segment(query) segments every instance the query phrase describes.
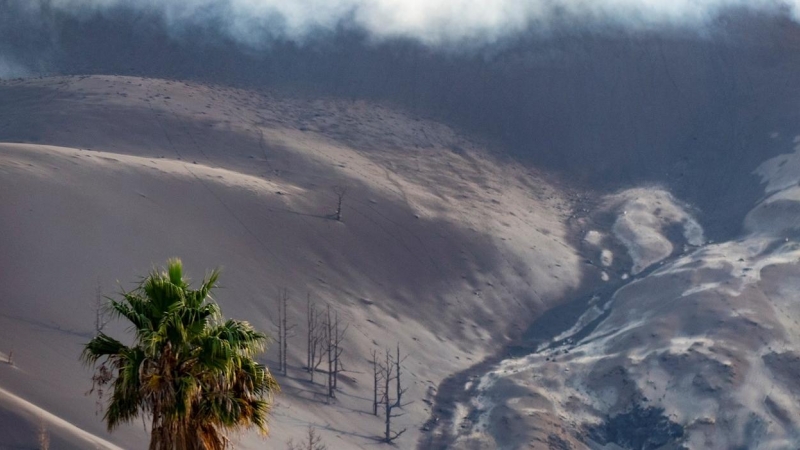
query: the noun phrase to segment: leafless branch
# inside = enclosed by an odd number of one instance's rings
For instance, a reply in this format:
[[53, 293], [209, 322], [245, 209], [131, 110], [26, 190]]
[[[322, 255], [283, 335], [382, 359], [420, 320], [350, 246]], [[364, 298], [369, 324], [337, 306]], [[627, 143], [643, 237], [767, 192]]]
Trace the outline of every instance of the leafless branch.
[[340, 323], [338, 311], [333, 310], [328, 304], [325, 322], [326, 335], [325, 338], [324, 349], [327, 355], [328, 365], [328, 394], [329, 398], [335, 398], [335, 393], [338, 386], [338, 378], [339, 374], [342, 370], [341, 357], [344, 349], [340, 346], [350, 325], [345, 325], [340, 331]]
[[327, 330], [323, 320], [320, 320], [320, 315], [315, 303], [311, 301], [309, 293], [307, 299], [307, 369], [310, 375], [310, 381], [314, 383], [314, 375], [323, 361], [325, 348], [324, 346]]
[[337, 197], [337, 205], [336, 210], [334, 214], [335, 221], [341, 221], [342, 215], [342, 209], [343, 201], [348, 191], [348, 187], [346, 186], [337, 185], [332, 188], [333, 192]]
[[278, 336], [277, 340], [279, 356], [279, 370], [285, 375], [287, 375], [288, 369], [288, 342], [290, 335], [290, 331], [294, 330], [296, 326], [295, 324], [288, 324], [288, 298], [289, 300], [288, 290], [284, 288], [278, 301], [278, 319], [276, 324], [278, 328]]
[[96, 291], [94, 308], [95, 314], [95, 332], [100, 333], [110, 320], [106, 314], [106, 309], [105, 304], [103, 300], [104, 298], [102, 294], [102, 286], [98, 277]]
[[309, 426], [306, 438], [301, 443], [295, 443], [291, 440], [287, 442], [287, 450], [327, 450], [328, 448], [323, 442], [321, 438], [317, 433], [314, 427]]
[[[397, 408], [402, 408], [409, 404], [401, 402], [402, 396], [406, 393], [407, 388], [402, 387], [401, 373], [401, 362], [406, 359], [401, 357], [399, 343], [396, 348], [396, 356], [393, 357], [390, 351], [385, 351], [384, 363], [377, 363], [377, 354], [373, 351], [373, 360], [376, 361], [377, 369], [380, 373], [380, 377], [383, 382], [383, 389], [380, 403], [384, 406], [384, 431], [383, 442], [387, 443], [391, 443], [406, 431], [406, 429], [396, 432], [392, 432], [391, 425], [392, 419], [402, 416], [406, 413], [398, 413], [392, 412]], [[396, 385], [393, 399], [390, 390], [392, 384]], [[376, 385], [378, 376], [379, 375], [375, 375]]]

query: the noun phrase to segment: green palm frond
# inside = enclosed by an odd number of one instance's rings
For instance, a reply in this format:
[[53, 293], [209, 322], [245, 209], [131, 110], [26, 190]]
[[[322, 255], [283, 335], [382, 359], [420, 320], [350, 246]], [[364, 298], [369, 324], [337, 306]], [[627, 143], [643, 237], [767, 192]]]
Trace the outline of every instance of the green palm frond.
[[114, 383], [113, 395], [104, 416], [109, 432], [123, 423], [129, 422], [138, 416], [140, 408], [146, 407], [142, 403], [142, 392], [139, 374], [144, 357], [142, 352], [136, 349], [132, 349], [118, 360], [118, 375]]
[[197, 290], [192, 292], [193, 295], [190, 296], [191, 302], [190, 307], [199, 307], [205, 300], [209, 299], [210, 293], [213, 288], [216, 287], [216, 283], [220, 275], [220, 270], [213, 270], [203, 282]]
[[232, 347], [245, 352], [249, 355], [263, 351], [269, 341], [268, 335], [255, 331], [251, 325], [247, 322], [228, 319], [224, 324], [212, 328], [209, 333], [211, 335], [227, 341]]
[[154, 273], [142, 284], [141, 288], [156, 312], [163, 314], [170, 310], [171, 307], [180, 306], [185, 297], [185, 289], [180, 286], [173, 284], [171, 280], [160, 274]]
[[135, 343], [131, 348], [102, 333], [85, 345], [81, 358], [87, 365], [105, 361], [99, 370], [105, 370], [100, 380], [112, 379], [113, 392], [106, 407], [105, 420], [110, 430], [143, 414], [152, 415], [151, 449], [182, 448], [221, 450], [228, 446], [227, 432], [240, 428], [254, 427], [263, 433], [267, 433], [267, 419], [273, 395], [281, 389], [267, 368], [252, 359], [269, 344], [269, 336], [256, 331], [248, 322], [223, 319], [220, 309], [210, 296], [219, 278], [219, 271], [212, 270], [197, 290], [192, 290], [184, 276], [180, 259], [169, 260], [165, 270], [153, 270], [133, 291], [121, 293], [121, 300], [110, 300], [108, 307], [114, 316], [128, 321], [135, 335]]
[[181, 260], [177, 258], [172, 259], [168, 260], [167, 269], [168, 278], [171, 284], [179, 288], [183, 289], [188, 287], [183, 278], [183, 271], [182, 264]]
[[128, 350], [126, 346], [115, 339], [108, 336], [101, 332], [85, 345], [84, 349], [81, 355], [81, 359], [87, 364], [95, 364], [100, 358], [107, 357], [114, 357], [127, 350]]

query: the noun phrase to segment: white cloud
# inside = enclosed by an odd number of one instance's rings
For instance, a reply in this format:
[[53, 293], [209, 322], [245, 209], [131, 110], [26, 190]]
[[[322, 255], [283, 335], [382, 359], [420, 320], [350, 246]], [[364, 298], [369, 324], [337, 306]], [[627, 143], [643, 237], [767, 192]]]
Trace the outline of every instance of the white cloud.
[[212, 18], [226, 27], [226, 31], [238, 39], [254, 43], [267, 36], [279, 34], [292, 38], [301, 38], [314, 30], [331, 30], [345, 22], [365, 29], [375, 38], [410, 37], [432, 44], [473, 40], [490, 41], [526, 28], [531, 24], [546, 30], [554, 19], [571, 21], [613, 23], [631, 27], [645, 27], [680, 24], [701, 25], [725, 7], [777, 10], [783, 9], [798, 17], [800, 0], [134, 0], [53, 0], [52, 5], [75, 13], [89, 9], [123, 5], [162, 12], [174, 24], [200, 22]]

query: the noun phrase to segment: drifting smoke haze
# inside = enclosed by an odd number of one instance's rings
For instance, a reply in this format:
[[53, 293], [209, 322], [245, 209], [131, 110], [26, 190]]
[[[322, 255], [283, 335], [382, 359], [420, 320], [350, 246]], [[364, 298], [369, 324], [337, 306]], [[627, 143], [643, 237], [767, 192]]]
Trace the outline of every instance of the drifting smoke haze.
[[15, 62], [3, 57], [0, 53], [0, 79], [7, 78], [23, 77], [28, 75], [30, 73], [24, 68]]
[[17, 2], [25, 13], [39, 16], [55, 10], [78, 17], [123, 8], [162, 16], [173, 30], [201, 25], [216, 28], [239, 42], [254, 46], [276, 39], [301, 41], [313, 34], [351, 28], [364, 31], [374, 40], [393, 38], [410, 38], [429, 45], [489, 44], [524, 31], [546, 32], [558, 27], [581, 25], [611, 25], [634, 30], [665, 26], [674, 27], [697, 27], [709, 22], [728, 9], [754, 10], [800, 17], [800, 0], [495, 0], [491, 1], [459, 0], [297, 0], [290, 1], [259, 0], [24, 0]]

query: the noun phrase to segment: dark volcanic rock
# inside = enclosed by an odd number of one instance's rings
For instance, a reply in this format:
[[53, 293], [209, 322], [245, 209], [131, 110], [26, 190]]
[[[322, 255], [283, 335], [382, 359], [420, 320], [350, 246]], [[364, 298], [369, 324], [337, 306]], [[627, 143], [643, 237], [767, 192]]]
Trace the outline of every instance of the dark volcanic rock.
[[669, 448], [685, 448], [681, 442], [684, 435], [684, 430], [682, 426], [673, 422], [665, 415], [662, 408], [651, 407], [643, 408], [637, 404], [628, 411], [609, 418], [602, 424], [587, 428], [588, 437], [603, 444], [613, 443], [625, 449], [638, 450], [643, 450]]

